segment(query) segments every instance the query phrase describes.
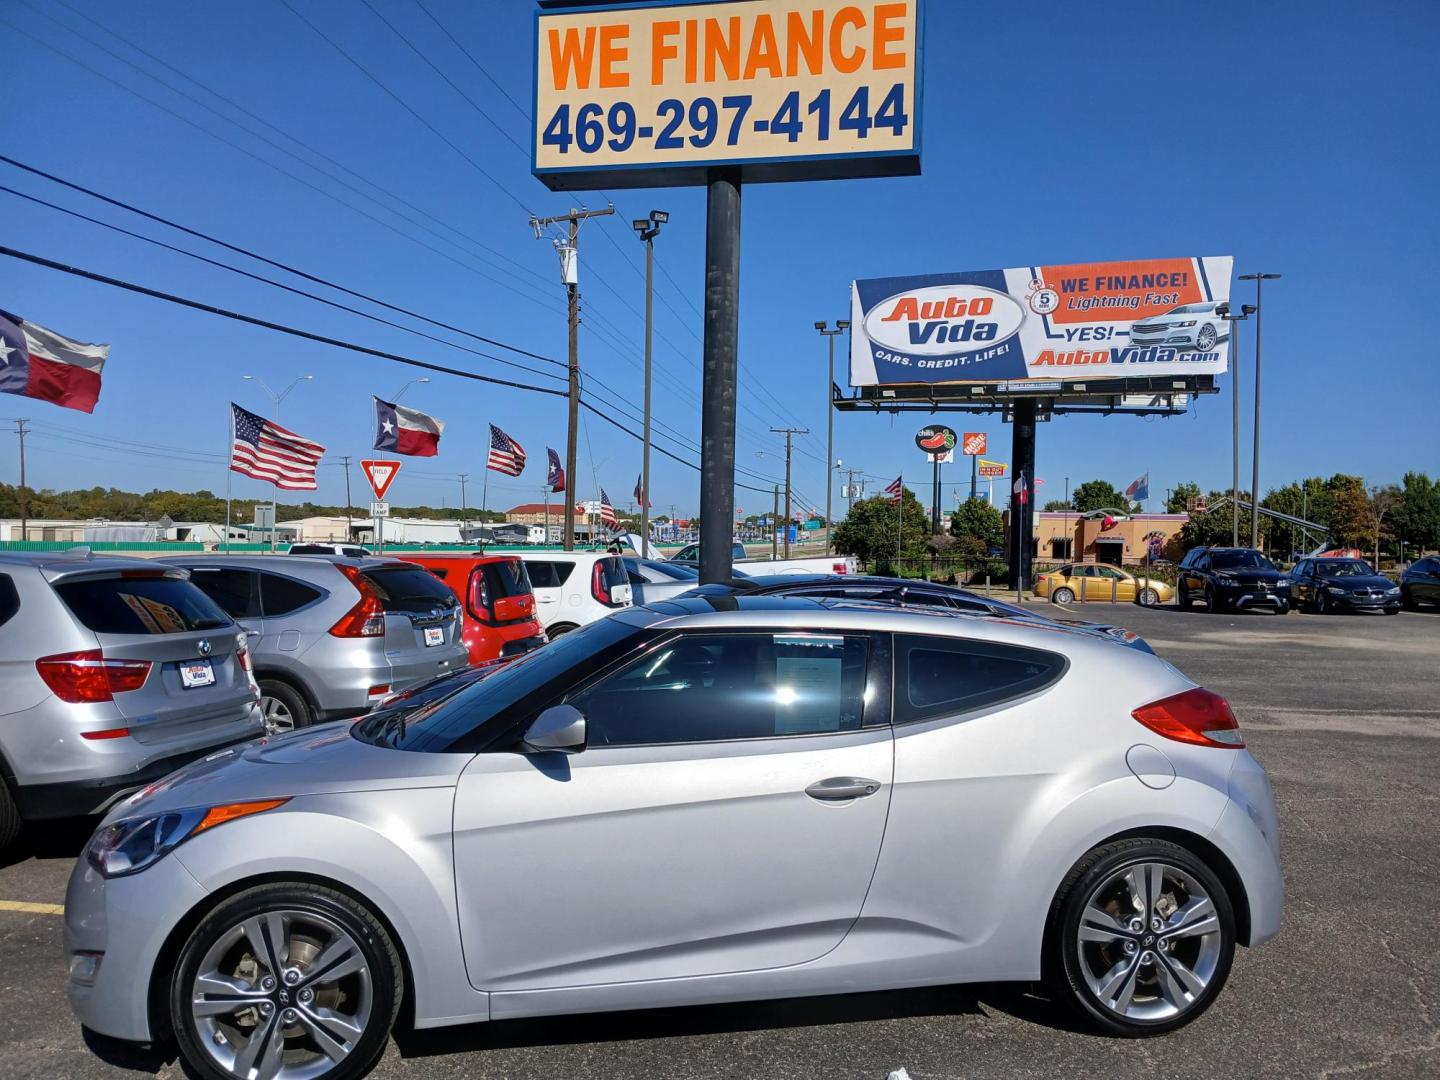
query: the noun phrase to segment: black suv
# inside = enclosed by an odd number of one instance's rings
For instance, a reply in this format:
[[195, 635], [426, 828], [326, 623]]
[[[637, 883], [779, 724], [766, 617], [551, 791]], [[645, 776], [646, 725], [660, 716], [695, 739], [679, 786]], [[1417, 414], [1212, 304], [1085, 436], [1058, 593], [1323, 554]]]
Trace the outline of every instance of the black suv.
[[1440, 606], [1440, 556], [1431, 556], [1412, 563], [1401, 575], [1402, 602], [1406, 607], [1413, 610], [1423, 603], [1428, 603]]
[[1178, 602], [1181, 609], [1190, 609], [1195, 599], [1202, 599], [1210, 612], [1251, 607], [1268, 607], [1278, 614], [1287, 613], [1290, 603], [1289, 579], [1261, 553], [1252, 549], [1228, 547], [1198, 547], [1187, 552], [1180, 565], [1177, 584]]

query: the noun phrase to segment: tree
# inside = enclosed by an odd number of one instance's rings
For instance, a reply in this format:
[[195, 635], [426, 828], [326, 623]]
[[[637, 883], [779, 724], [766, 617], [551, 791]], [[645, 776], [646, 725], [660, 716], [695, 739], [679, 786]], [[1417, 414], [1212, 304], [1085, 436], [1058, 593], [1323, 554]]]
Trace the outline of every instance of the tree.
[[[1232, 539], [1232, 518], [1229, 512], [1222, 510], [1212, 510], [1205, 513], [1192, 514], [1180, 533], [1183, 547], [1187, 550], [1196, 546], [1229, 545]], [[1228, 492], [1210, 491], [1207, 502], [1212, 506], [1218, 505], [1219, 500], [1227, 496]]]
[[886, 494], [855, 502], [847, 518], [834, 528], [833, 545], [840, 553], [855, 556], [867, 564], [874, 563], [877, 573], [896, 572], [897, 540], [902, 559], [921, 559], [927, 555], [926, 543], [930, 539], [929, 516], [912, 491], [905, 488], [901, 506], [897, 507]]
[[1396, 538], [1420, 551], [1433, 547], [1440, 548], [1440, 480], [1433, 481], [1424, 472], [1407, 472], [1403, 477], [1400, 494], [1400, 505], [1393, 511], [1392, 524]]
[[1191, 507], [1202, 495], [1201, 489], [1197, 483], [1188, 481], [1179, 484], [1173, 488], [1166, 502], [1165, 512], [1173, 514], [1189, 512]]
[[1043, 507], [1044, 512], [1063, 512], [1073, 510], [1070, 501], [1063, 500], [1051, 500], [1046, 502]]
[[1402, 491], [1397, 485], [1376, 485], [1370, 489], [1369, 509], [1373, 524], [1374, 566], [1379, 569], [1381, 539], [1386, 523], [1387, 516], [1396, 511], [1402, 502]]
[[1320, 521], [1330, 529], [1333, 541], [1339, 547], [1364, 548], [1373, 535], [1373, 520], [1370, 498], [1361, 477], [1343, 474], [1336, 474], [1324, 483], [1329, 505]]
[[949, 532], [959, 543], [960, 549], [967, 554], [985, 554], [991, 547], [1004, 545], [1004, 524], [1000, 511], [989, 504], [986, 500], [976, 497], [965, 502], [951, 514]]
[[1101, 480], [1091, 480], [1078, 485], [1072, 493], [1072, 505], [1077, 512], [1083, 513], [1103, 509], [1116, 509], [1126, 512], [1131, 512], [1131, 505], [1120, 491], [1107, 481]]

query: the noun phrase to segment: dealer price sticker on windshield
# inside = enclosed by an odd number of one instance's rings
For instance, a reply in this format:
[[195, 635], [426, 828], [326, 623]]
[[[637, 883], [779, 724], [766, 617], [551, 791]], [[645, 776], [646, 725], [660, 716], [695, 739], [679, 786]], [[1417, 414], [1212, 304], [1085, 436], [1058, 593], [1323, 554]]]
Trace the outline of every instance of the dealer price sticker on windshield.
[[554, 189], [581, 187], [587, 173], [614, 187], [703, 182], [709, 166], [739, 165], [747, 182], [918, 173], [919, 0], [717, 0], [713, 2], [573, 7], [558, 4], [537, 13], [533, 162], [536, 175]]

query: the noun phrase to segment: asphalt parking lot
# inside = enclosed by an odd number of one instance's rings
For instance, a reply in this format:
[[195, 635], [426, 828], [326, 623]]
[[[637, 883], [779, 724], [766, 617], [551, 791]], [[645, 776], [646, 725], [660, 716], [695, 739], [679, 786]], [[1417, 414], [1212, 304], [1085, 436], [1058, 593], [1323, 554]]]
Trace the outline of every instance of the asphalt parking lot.
[[[1440, 775], [1440, 613], [1404, 613], [1395, 617], [1183, 613], [1092, 603], [1082, 613], [1133, 627], [1188, 675], [1231, 699], [1255, 753], [1275, 780], [1280, 806], [1289, 903], [1282, 935], [1257, 951], [1241, 950], [1225, 993], [1206, 1016], [1178, 1033], [1156, 1040], [1116, 1042], [1077, 1028], [1067, 1013], [1027, 987], [983, 986], [513, 1022], [402, 1036], [388, 1048], [375, 1077], [604, 1078], [882, 1078], [903, 1067], [914, 1080], [989, 1077], [1068, 1077], [1107, 1074], [1176, 1077], [1440, 1076]], [[84, 1040], [63, 999], [59, 905], [84, 829], [56, 830], [0, 857], [0, 1077], [180, 1076], [181, 1070], [164, 1053]]]

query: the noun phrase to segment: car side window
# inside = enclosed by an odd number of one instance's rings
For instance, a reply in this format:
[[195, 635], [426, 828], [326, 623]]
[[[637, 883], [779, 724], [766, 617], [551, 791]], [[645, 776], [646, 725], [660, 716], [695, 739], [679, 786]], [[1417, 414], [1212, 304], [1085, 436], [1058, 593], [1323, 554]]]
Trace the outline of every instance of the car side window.
[[17, 614], [19, 610], [19, 602], [18, 593], [12, 580], [9, 575], [0, 574], [0, 626], [2, 626]]
[[864, 724], [865, 687], [869, 638], [864, 635], [802, 633], [685, 634], [662, 644], [618, 672], [606, 676], [566, 699], [586, 716], [588, 740], [594, 746], [648, 745], [726, 741], [827, 734], [859, 730]]
[[573, 570], [575, 563], [568, 561], [526, 561], [532, 588], [558, 588], [563, 586]]
[[300, 581], [271, 573], [261, 573], [261, 606], [265, 617], [277, 617], [289, 614], [315, 601], [324, 595], [321, 590]]
[[223, 610], [234, 619], [260, 616], [260, 606], [257, 571], [225, 567], [192, 567], [191, 572], [191, 581]]
[[898, 634], [895, 645], [896, 667], [895, 723], [912, 723], [969, 711], [1035, 693], [1054, 683], [1063, 673], [1068, 662], [1061, 656], [1043, 651], [988, 642]]

